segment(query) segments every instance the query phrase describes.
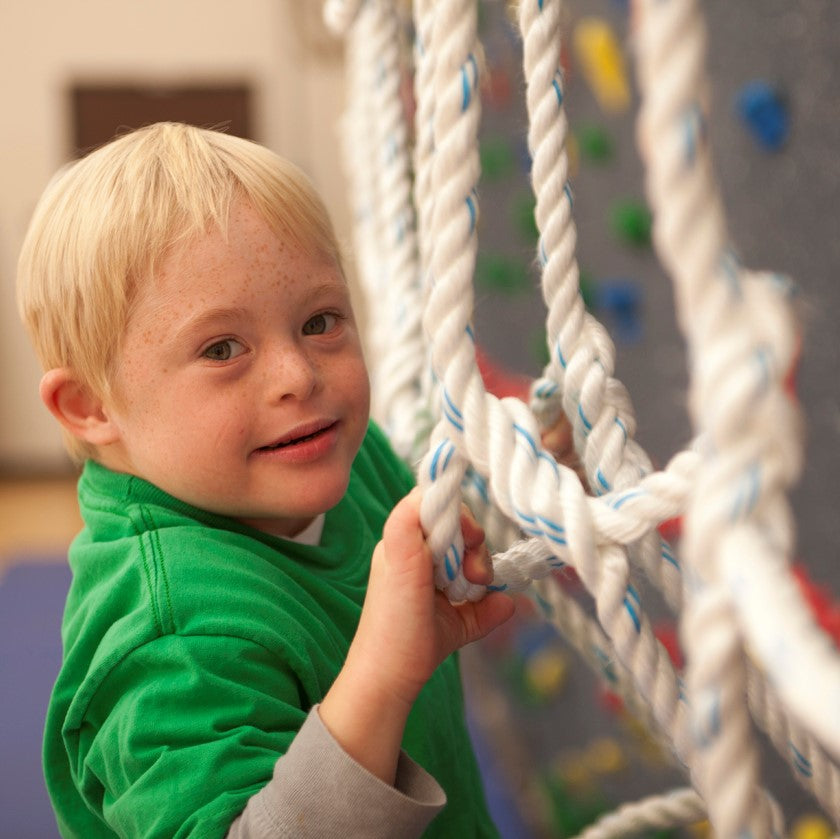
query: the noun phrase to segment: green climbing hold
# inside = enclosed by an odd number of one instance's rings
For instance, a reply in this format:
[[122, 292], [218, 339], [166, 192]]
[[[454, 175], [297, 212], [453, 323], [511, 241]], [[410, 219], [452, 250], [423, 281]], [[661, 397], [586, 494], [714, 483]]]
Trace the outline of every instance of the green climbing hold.
[[602, 125], [595, 123], [586, 123], [578, 126], [574, 132], [580, 154], [582, 158], [590, 162], [598, 164], [605, 163], [612, 159], [614, 151], [613, 142], [608, 132]]
[[638, 247], [644, 247], [649, 246], [651, 239], [651, 225], [652, 221], [650, 212], [643, 202], [633, 199], [624, 199], [613, 203], [610, 209], [610, 226], [615, 236], [624, 243]]
[[504, 178], [513, 171], [515, 164], [515, 157], [509, 142], [500, 138], [487, 138], [481, 142], [479, 150], [482, 176], [489, 181], [497, 181]]
[[516, 197], [511, 206], [511, 211], [514, 223], [517, 229], [525, 240], [535, 245], [539, 238], [539, 231], [536, 223], [535, 214], [536, 201], [530, 192]]
[[500, 254], [479, 254], [476, 264], [475, 275], [476, 286], [486, 291], [516, 294], [526, 291], [530, 288], [527, 266], [508, 257]]

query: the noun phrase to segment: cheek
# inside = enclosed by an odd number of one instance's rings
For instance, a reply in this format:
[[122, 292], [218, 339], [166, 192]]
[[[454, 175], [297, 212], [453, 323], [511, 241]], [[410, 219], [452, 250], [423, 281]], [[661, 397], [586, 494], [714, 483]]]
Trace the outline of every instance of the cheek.
[[370, 393], [370, 382], [367, 370], [365, 367], [360, 378], [359, 388], [361, 393], [360, 398], [363, 402], [364, 409], [366, 417], [369, 415], [370, 409], [371, 394]]
[[354, 396], [360, 407], [367, 411], [369, 407], [370, 397], [370, 386], [367, 368], [362, 360], [353, 360], [344, 371], [344, 378], [349, 395]]
[[146, 378], [128, 376], [126, 381], [119, 382], [114, 392], [116, 402], [113, 416], [124, 431], [146, 436], [159, 432], [166, 424], [167, 402], [155, 389]]
[[205, 397], [200, 403], [201, 407], [192, 406], [189, 414], [185, 414], [185, 422], [192, 422], [196, 433], [202, 438], [206, 447], [211, 451], [219, 452], [223, 446], [235, 446], [249, 439], [253, 412], [250, 406], [254, 403], [249, 399], [235, 399], [230, 396], [220, 399], [209, 399]]
[[181, 382], [176, 385], [170, 377], [149, 376], [142, 378], [126, 390], [126, 414], [137, 432], [150, 439], [157, 440], [159, 445], [171, 445], [174, 441], [191, 439], [195, 441], [202, 438], [215, 438], [223, 418], [222, 412], [217, 410], [193, 388], [187, 383]]

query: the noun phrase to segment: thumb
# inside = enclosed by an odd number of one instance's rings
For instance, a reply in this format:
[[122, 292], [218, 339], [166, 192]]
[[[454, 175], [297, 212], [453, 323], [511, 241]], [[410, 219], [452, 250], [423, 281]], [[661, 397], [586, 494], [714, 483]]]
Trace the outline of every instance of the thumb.
[[493, 630], [512, 617], [515, 611], [515, 604], [512, 598], [500, 592], [491, 592], [483, 600], [475, 604], [475, 630], [476, 636], [473, 640], [484, 637]]
[[426, 567], [430, 580], [433, 573], [433, 566], [430, 550], [425, 540], [420, 519], [420, 491], [415, 489], [395, 505], [384, 525], [383, 530], [382, 542], [385, 561], [395, 568], [417, 567], [419, 560]]

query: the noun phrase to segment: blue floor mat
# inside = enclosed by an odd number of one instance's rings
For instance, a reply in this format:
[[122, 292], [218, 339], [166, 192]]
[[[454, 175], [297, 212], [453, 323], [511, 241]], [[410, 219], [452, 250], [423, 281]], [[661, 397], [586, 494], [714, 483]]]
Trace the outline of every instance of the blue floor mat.
[[29, 563], [14, 565], [0, 581], [0, 836], [18, 839], [57, 839], [58, 833], [43, 781], [41, 766], [41, 742], [44, 718], [49, 697], [61, 660], [60, 626], [65, 597], [70, 583], [70, 571], [64, 562], [57, 558], [54, 564]]
[[483, 731], [467, 702], [466, 715], [471, 740], [480, 771], [489, 813], [502, 839], [533, 839], [533, 832], [525, 823], [519, 811], [515, 796], [502, 770], [498, 757], [494, 752], [492, 743], [487, 740], [487, 732]]

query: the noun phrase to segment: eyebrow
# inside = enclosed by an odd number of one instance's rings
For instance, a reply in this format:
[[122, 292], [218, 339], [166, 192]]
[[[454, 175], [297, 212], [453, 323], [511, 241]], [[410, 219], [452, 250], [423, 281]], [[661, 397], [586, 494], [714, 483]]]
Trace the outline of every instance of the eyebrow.
[[[232, 322], [248, 316], [248, 311], [247, 307], [231, 306], [220, 306], [205, 310], [194, 316], [178, 327], [173, 337], [176, 341], [200, 331], [215, 323]], [[340, 278], [320, 280], [309, 287], [306, 293], [306, 297], [313, 300], [323, 294], [340, 292], [350, 299], [350, 288], [342, 275]]]
[[243, 307], [214, 307], [203, 311], [194, 317], [188, 320], [176, 330], [175, 335], [176, 339], [198, 332], [214, 323], [221, 322], [231, 322], [246, 316], [248, 311]]
[[307, 297], [313, 298], [323, 294], [339, 291], [349, 295], [349, 285], [345, 279], [342, 277], [334, 279], [325, 279], [313, 284], [307, 291]]

